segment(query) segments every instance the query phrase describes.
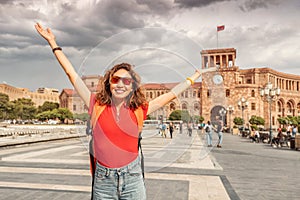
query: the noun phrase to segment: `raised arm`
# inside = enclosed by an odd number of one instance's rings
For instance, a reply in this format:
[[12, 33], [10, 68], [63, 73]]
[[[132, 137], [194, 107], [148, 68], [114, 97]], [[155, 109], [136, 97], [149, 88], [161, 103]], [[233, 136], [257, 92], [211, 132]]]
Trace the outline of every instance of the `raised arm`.
[[217, 69], [214, 67], [206, 69], [201, 70], [196, 70], [196, 71], [192, 76], [187, 78], [184, 82], [180, 83], [173, 88], [172, 88], [170, 92], [164, 94], [150, 101], [147, 114], [150, 114], [155, 111], [162, 107], [172, 100], [178, 96], [192, 85], [193, 85], [196, 80], [200, 77], [203, 72], [215, 71]]
[[45, 29], [38, 23], [34, 26], [38, 32], [49, 44], [54, 54], [68, 77], [75, 89], [88, 107], [89, 107], [90, 99], [90, 95], [91, 93], [87, 86], [85, 85], [83, 81], [79, 76], [72, 65], [68, 59], [64, 54], [61, 48], [57, 45], [54, 34], [52, 32], [49, 28]]

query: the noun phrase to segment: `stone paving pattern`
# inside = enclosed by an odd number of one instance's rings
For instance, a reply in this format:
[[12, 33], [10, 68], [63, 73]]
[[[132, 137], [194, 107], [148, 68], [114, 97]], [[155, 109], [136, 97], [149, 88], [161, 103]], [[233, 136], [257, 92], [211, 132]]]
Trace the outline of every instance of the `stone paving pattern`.
[[[267, 144], [261, 143], [251, 143], [249, 139], [225, 133], [224, 137], [223, 148], [207, 148], [205, 142], [205, 136], [198, 131], [194, 131], [193, 137], [189, 137], [185, 134], [180, 134], [176, 131], [173, 139], [160, 137], [155, 131], [145, 130], [143, 142], [143, 149], [146, 159], [146, 184], [148, 200], [165, 200], [218, 199], [222, 200], [227, 199], [257, 200], [262, 199], [300, 199], [300, 174], [300, 152], [286, 148], [274, 148]], [[16, 200], [23, 199], [71, 199], [77, 200], [90, 199], [90, 183], [91, 179], [89, 174], [88, 155], [86, 148], [87, 138], [75, 138], [77, 139], [59, 140], [27, 145], [4, 147], [0, 148], [0, 199]], [[214, 133], [214, 143], [218, 135]], [[4, 144], [2, 138], [0, 138], [0, 144]]]

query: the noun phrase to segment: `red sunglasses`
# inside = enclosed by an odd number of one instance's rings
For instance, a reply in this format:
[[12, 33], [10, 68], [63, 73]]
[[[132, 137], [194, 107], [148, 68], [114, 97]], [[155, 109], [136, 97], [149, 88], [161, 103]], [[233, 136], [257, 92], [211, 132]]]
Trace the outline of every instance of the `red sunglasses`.
[[112, 84], [117, 84], [121, 79], [123, 83], [125, 85], [130, 85], [133, 81], [133, 79], [131, 78], [126, 77], [112, 76], [110, 80], [111, 85]]

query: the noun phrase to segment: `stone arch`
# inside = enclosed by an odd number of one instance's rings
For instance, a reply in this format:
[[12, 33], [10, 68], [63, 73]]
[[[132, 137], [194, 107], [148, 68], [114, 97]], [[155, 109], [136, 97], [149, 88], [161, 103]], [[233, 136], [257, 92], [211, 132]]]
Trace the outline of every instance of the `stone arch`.
[[287, 115], [295, 116], [295, 101], [291, 99], [287, 101], [286, 104], [286, 111]]
[[189, 108], [189, 104], [185, 101], [184, 100], [181, 104], [181, 109], [184, 110], [188, 110]]
[[196, 102], [193, 102], [193, 109], [197, 111], [201, 110], [200, 109], [200, 103], [198, 101], [194, 101]]
[[176, 103], [175, 102], [171, 102], [169, 105], [169, 109], [171, 113], [173, 111], [176, 110]]
[[[222, 108], [226, 110], [226, 108], [220, 105], [216, 105], [218, 106], [215, 106], [211, 109], [210, 114], [210, 119], [211, 123], [215, 124], [217, 120], [222, 119], [221, 115], [219, 114], [221, 113], [219, 113]], [[223, 117], [223, 120], [224, 124], [227, 124], [227, 117], [226, 113]]]
[[281, 115], [279, 116], [284, 116], [284, 111], [285, 109], [284, 108], [285, 102], [283, 98], [281, 98], [277, 100], [276, 103], [276, 109], [277, 107], [276, 112], [277, 112]]

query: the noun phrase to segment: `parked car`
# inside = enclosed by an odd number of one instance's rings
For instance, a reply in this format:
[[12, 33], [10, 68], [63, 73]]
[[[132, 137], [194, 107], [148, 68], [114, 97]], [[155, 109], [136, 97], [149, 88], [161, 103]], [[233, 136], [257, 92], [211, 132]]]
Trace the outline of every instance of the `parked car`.
[[55, 125], [53, 124], [57, 124], [59, 123], [55, 120], [50, 119], [49, 121], [48, 119], [48, 124]]

